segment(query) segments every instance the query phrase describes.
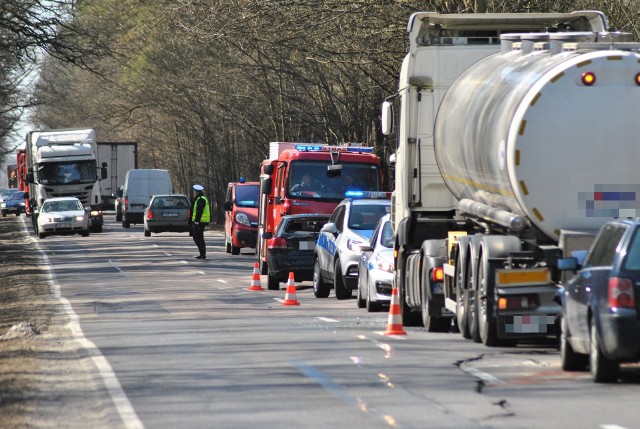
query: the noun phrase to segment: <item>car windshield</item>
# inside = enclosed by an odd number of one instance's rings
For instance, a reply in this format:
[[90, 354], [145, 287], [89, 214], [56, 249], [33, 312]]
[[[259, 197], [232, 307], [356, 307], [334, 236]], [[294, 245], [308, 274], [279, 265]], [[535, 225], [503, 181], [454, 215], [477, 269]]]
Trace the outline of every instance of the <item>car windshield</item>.
[[245, 185], [243, 186], [236, 186], [235, 193], [235, 202], [236, 206], [241, 207], [252, 207], [257, 208], [259, 201], [259, 185]]
[[330, 164], [330, 160], [325, 161], [295, 161], [291, 163], [288, 188], [288, 195], [297, 199], [321, 199], [329, 201], [341, 201], [345, 196], [345, 192], [350, 190], [357, 191], [379, 191], [380, 179], [378, 166], [373, 164], [355, 163], [343, 163], [341, 175], [337, 177], [327, 177], [327, 168]]
[[188, 200], [186, 197], [172, 196], [166, 196], [162, 197], [158, 197], [154, 198], [151, 208], [156, 209], [189, 209], [190, 205]]
[[44, 203], [43, 208], [43, 212], [53, 212], [72, 211], [76, 211], [84, 209], [79, 201], [50, 201]]
[[348, 223], [348, 228], [352, 230], [374, 230], [380, 219], [389, 212], [389, 205], [371, 205], [353, 205], [350, 211]]
[[394, 244], [394, 235], [392, 225], [390, 221], [386, 221], [383, 226], [381, 239], [380, 242], [383, 247], [388, 248], [392, 248]]
[[6, 198], [6, 201], [15, 200], [20, 200], [24, 199], [24, 195], [23, 192], [16, 192], [18, 193], [13, 193]]

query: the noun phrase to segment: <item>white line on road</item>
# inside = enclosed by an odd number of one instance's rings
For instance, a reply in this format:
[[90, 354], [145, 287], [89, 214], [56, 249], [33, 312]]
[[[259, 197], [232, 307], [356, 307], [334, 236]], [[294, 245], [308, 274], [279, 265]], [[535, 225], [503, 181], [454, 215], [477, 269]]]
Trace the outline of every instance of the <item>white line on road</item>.
[[111, 260], [108, 260], [108, 263], [114, 268], [121, 274], [126, 278], [129, 279], [129, 276], [117, 265]]
[[604, 424], [599, 426], [601, 427], [599, 428], [606, 429], [626, 429], [625, 427], [613, 424]]
[[85, 337], [80, 325], [78, 316], [73, 309], [69, 301], [62, 296], [59, 284], [55, 280], [55, 274], [51, 268], [49, 259], [46, 254], [40, 247], [37, 241], [30, 237], [45, 260], [45, 265], [47, 272], [47, 280], [54, 295], [61, 303], [69, 319], [69, 327], [76, 342], [91, 355], [92, 359], [102, 378], [115, 407], [121, 418], [125, 427], [131, 429], [143, 429], [144, 427], [132, 406], [111, 366], [96, 345]]
[[207, 274], [203, 271], [198, 271], [198, 273], [202, 275], [206, 275]]
[[184, 260], [180, 260], [180, 262], [184, 264], [188, 264], [188, 261]]
[[461, 370], [470, 375], [483, 381], [486, 386], [490, 386], [502, 384], [504, 383], [504, 381], [488, 373], [482, 371], [476, 368], [469, 366], [465, 364], [460, 365]]
[[328, 322], [333, 323], [340, 323], [340, 321], [338, 320], [325, 317], [317, 317], [317, 319]]
[[221, 283], [223, 283], [227, 284], [229, 282], [223, 279], [218, 279], [217, 281]]
[[168, 252], [164, 252], [165, 255], [170, 257], [174, 255]]

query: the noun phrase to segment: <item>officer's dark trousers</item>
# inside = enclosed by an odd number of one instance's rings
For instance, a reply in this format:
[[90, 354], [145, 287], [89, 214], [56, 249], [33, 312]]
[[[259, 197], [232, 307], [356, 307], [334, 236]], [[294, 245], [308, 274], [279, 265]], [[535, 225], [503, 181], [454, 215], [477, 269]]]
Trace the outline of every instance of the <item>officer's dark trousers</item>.
[[193, 239], [199, 251], [199, 256], [204, 257], [206, 256], [206, 246], [204, 236], [204, 231], [206, 224], [200, 223], [198, 224], [192, 224]]

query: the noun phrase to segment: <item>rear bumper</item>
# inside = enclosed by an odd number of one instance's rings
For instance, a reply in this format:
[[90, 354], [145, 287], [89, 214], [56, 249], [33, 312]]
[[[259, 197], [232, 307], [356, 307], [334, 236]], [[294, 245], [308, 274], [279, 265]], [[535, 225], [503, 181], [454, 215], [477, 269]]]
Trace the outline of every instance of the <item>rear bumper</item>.
[[267, 257], [267, 261], [270, 273], [280, 281], [287, 281], [289, 272], [293, 272], [296, 281], [309, 281], [313, 280], [313, 272], [314, 258], [313, 251], [309, 251], [304, 253], [297, 252], [293, 255], [289, 255], [278, 252], [269, 251]]
[[144, 212], [137, 212], [123, 211], [123, 221], [125, 221], [134, 224], [142, 224], [144, 220]]
[[603, 351], [610, 359], [621, 362], [628, 362], [640, 360], [640, 321], [637, 316], [635, 310], [617, 309], [617, 313], [600, 315], [600, 335]]

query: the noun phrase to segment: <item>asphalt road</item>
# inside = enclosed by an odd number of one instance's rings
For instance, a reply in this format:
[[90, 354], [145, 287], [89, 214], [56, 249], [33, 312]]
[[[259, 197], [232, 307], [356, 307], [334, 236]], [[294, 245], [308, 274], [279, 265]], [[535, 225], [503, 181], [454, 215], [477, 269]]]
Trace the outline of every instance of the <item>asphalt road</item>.
[[103, 233], [84, 238], [78, 236], [50, 237], [38, 241], [52, 265], [62, 298], [68, 300], [73, 324], [83, 334], [97, 374], [125, 427], [170, 428], [182, 427], [199, 428], [542, 428], [556, 427], [617, 429], [638, 427], [636, 405], [640, 397], [640, 370], [635, 366], [624, 367], [619, 384], [595, 385], [586, 373], [566, 373], [560, 369], [558, 352], [553, 344], [533, 344], [507, 348], [487, 348], [453, 333], [429, 334], [418, 328], [406, 328], [406, 337], [382, 336], [388, 321], [388, 313], [370, 313], [357, 308], [355, 300], [337, 301], [332, 293], [328, 299], [314, 298], [310, 283], [299, 283], [295, 294], [300, 306], [283, 306], [286, 284], [278, 291], [266, 291], [266, 276], [260, 277], [264, 291], [249, 291], [255, 256], [249, 249], [237, 257], [225, 253], [223, 235], [207, 231], [208, 260], [195, 260], [196, 248], [188, 234], [166, 233], [144, 238], [141, 225], [125, 230], [108, 215]]

